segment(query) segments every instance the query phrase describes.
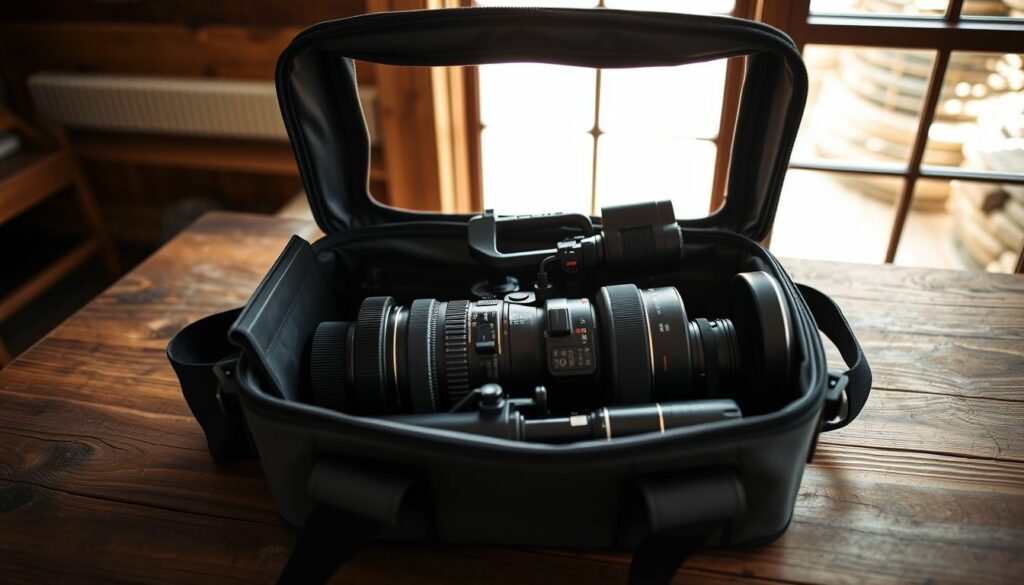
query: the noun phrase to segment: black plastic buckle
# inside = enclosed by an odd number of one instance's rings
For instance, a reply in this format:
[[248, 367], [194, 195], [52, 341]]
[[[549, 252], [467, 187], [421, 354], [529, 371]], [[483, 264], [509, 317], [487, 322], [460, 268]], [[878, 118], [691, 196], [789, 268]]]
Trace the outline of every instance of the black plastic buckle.
[[220, 361], [212, 367], [218, 381], [215, 397], [223, 416], [221, 424], [227, 436], [223, 451], [214, 456], [219, 459], [250, 459], [258, 456], [258, 452], [244, 415], [239, 398], [239, 385], [237, 377], [238, 356], [233, 356]]
[[849, 380], [846, 372], [835, 370], [829, 370], [828, 375], [828, 385], [826, 391], [824, 411], [824, 417], [825, 421], [831, 424], [836, 424], [845, 420], [848, 414], [848, 400], [846, 390]]
[[234, 356], [216, 363], [213, 369], [218, 381], [216, 392], [216, 399], [223, 414], [232, 416], [241, 414], [241, 407], [238, 400], [238, 393], [237, 382], [234, 377], [238, 359]]
[[806, 463], [812, 463], [820, 435], [826, 423], [833, 424], [844, 421], [848, 413], [848, 402], [846, 389], [849, 379], [845, 372], [829, 369], [824, 406], [820, 420], [818, 429], [814, 434], [807, 454]]

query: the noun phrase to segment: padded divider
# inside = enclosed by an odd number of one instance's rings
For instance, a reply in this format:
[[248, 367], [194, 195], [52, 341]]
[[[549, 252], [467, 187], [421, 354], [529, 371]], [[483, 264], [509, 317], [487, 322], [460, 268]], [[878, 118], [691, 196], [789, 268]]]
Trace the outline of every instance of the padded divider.
[[277, 397], [292, 400], [309, 401], [307, 351], [313, 333], [320, 322], [340, 318], [337, 303], [333, 297], [327, 271], [319, 264], [309, 244], [298, 236], [294, 236], [256, 291], [230, 332], [232, 342], [243, 348], [248, 356], [258, 362], [262, 371], [270, 380], [273, 392]]

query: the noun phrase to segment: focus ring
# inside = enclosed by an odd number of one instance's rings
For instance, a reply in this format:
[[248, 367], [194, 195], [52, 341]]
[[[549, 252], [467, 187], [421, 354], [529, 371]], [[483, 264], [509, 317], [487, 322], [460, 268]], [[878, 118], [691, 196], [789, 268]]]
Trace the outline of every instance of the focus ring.
[[455, 404], [469, 393], [468, 334], [468, 323], [469, 301], [449, 301], [446, 305], [443, 327], [444, 375], [444, 386], [449, 406]]
[[635, 285], [625, 284], [603, 287], [598, 300], [598, 311], [608, 350], [612, 404], [634, 404], [652, 402], [651, 350], [641, 294]]
[[347, 392], [346, 384], [348, 333], [351, 323], [344, 321], [342, 322], [321, 322], [313, 336], [310, 353], [310, 371], [312, 400], [315, 405], [336, 410], [343, 410]]
[[354, 372], [356, 412], [360, 414], [383, 414], [391, 411], [386, 395], [385, 365], [386, 329], [387, 318], [395, 302], [391, 296], [385, 297], [370, 297], [364, 300], [358, 314], [357, 325], [353, 341], [353, 368]]
[[438, 411], [437, 393], [436, 348], [436, 326], [438, 303], [435, 299], [417, 299], [411, 303], [408, 320], [408, 348], [407, 352], [409, 391], [413, 413], [428, 413]]

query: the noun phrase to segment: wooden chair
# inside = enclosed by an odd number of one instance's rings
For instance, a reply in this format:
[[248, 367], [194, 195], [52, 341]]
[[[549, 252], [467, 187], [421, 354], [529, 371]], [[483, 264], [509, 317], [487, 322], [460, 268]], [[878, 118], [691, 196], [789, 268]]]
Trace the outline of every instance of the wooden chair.
[[[65, 133], [59, 128], [41, 124], [31, 124], [0, 105], [0, 132], [16, 132], [24, 143], [19, 151], [0, 160], [0, 227], [34, 206], [69, 187], [73, 188], [77, 203], [89, 234], [86, 239], [0, 299], [0, 323], [6, 320], [62, 278], [94, 255], [99, 254], [109, 275], [113, 278], [121, 274], [120, 261], [101, 217], [94, 197], [71, 150]], [[0, 339], [0, 368], [13, 358]]]

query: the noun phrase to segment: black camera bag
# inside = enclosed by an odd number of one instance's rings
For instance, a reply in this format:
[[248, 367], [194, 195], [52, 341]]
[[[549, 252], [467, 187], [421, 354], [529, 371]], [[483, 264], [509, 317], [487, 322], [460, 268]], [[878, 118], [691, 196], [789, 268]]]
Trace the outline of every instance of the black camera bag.
[[[630, 582], [667, 582], [694, 547], [764, 544], [782, 535], [790, 522], [805, 462], [812, 457], [818, 433], [843, 427], [856, 417], [868, 397], [871, 375], [856, 338], [837, 306], [821, 292], [793, 283], [773, 255], [758, 243], [769, 234], [806, 97], [807, 75], [798, 50], [787, 36], [767, 25], [732, 18], [605, 10], [482, 8], [370, 14], [316, 25], [298, 35], [279, 59], [276, 84], [282, 111], [316, 222], [327, 235], [312, 245], [294, 236], [244, 308], [208, 317], [183, 329], [167, 348], [187, 401], [218, 460], [259, 457], [280, 515], [300, 536], [281, 580], [325, 580], [361, 544], [374, 539], [489, 545], [633, 550]], [[680, 221], [686, 245], [684, 268], [657, 281], [677, 286], [694, 315], [722, 313], [721, 291], [739, 271], [765, 270], [779, 279], [792, 316], [796, 359], [792, 384], [770, 413], [650, 434], [557, 446], [514, 442], [348, 415], [310, 404], [305, 353], [318, 323], [351, 318], [364, 296], [467, 298], [469, 285], [492, 272], [468, 254], [466, 216], [403, 211], [379, 204], [368, 194], [369, 140], [357, 92], [353, 58], [394, 65], [435, 66], [529, 61], [606, 68], [677, 65], [746, 55], [746, 69], [724, 208], [707, 218]], [[828, 372], [819, 329], [835, 343], [850, 369], [844, 373]], [[564, 228], [530, 234], [517, 244], [545, 248], [566, 235]], [[518, 274], [524, 283], [537, 273], [532, 266]]]

